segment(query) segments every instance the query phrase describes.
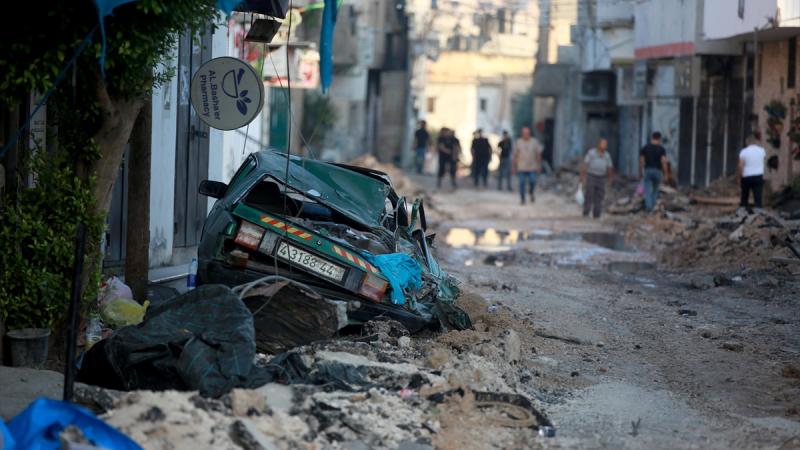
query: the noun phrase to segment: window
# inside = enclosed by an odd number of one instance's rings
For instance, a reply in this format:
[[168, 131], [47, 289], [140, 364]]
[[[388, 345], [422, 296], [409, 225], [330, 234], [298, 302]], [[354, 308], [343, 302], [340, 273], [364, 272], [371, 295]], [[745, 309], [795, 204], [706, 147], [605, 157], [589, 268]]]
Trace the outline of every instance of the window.
[[739, 19], [744, 19], [745, 7], [745, 0], [739, 0], [738, 5], [738, 11], [737, 11]]
[[486, 112], [487, 110], [487, 103], [488, 103], [486, 98], [480, 98], [479, 103], [479, 107], [481, 112]]
[[793, 37], [789, 39], [789, 43], [788, 50], [789, 50], [788, 57], [787, 88], [792, 89], [796, 87], [797, 65], [797, 37]]
[[433, 113], [435, 110], [435, 98], [431, 97], [427, 98], [427, 112], [429, 113]]

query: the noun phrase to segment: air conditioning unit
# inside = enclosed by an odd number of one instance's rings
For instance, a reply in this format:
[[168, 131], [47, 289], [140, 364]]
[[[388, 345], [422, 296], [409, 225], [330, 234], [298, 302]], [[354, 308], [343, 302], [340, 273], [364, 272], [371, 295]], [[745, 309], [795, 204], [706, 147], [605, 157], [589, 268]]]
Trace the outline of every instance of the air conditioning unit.
[[580, 93], [579, 97], [582, 102], [589, 102], [605, 103], [613, 101], [614, 87], [614, 77], [612, 72], [590, 72], [581, 74]]

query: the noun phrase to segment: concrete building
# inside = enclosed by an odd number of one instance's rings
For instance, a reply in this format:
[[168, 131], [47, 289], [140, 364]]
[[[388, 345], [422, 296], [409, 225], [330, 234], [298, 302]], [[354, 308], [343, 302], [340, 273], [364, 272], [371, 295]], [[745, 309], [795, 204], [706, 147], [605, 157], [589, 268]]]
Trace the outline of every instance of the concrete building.
[[[759, 130], [763, 137], [763, 144], [769, 156], [777, 157], [778, 169], [768, 169], [766, 176], [772, 188], [777, 189], [791, 182], [800, 172], [800, 135], [794, 142], [788, 134], [794, 122], [800, 125], [800, 59], [797, 48], [800, 43], [800, 3], [795, 0], [745, 0], [735, 4], [722, 0], [706, 0], [706, 9], [712, 13], [707, 14], [703, 22], [704, 38], [735, 44], [746, 59], [744, 96], [748, 114], [744, 126], [746, 130]], [[784, 114], [777, 114], [780, 108], [785, 110]]]
[[335, 74], [329, 95], [338, 112], [339, 121], [327, 138], [322, 153], [323, 158], [345, 161], [366, 153], [375, 155], [380, 161], [393, 162], [400, 156], [404, 130], [404, 115], [407, 99], [408, 34], [406, 13], [400, 0], [383, 1], [345, 0], [340, 7], [334, 39], [334, 62]]
[[501, 1], [425, 2], [408, 2], [413, 15], [413, 39], [416, 44], [412, 81], [413, 113], [412, 130], [417, 119], [425, 119], [434, 133], [443, 126], [454, 129], [462, 145], [462, 162], [470, 163], [469, 144], [474, 130], [481, 128], [494, 145], [498, 141], [503, 130], [512, 131], [514, 105], [529, 89], [535, 64], [538, 6], [535, 1]]

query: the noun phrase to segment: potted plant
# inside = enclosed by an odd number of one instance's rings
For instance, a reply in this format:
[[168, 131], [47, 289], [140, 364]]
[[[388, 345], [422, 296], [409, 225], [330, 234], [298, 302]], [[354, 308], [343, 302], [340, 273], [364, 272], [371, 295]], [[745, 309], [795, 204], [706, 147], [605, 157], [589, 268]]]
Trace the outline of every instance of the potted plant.
[[[47, 359], [47, 352], [51, 330], [64, 330], [70, 295], [71, 277], [74, 254], [76, 224], [84, 222], [92, 236], [99, 236], [103, 220], [92, 211], [93, 202], [89, 186], [82, 183], [65, 162], [66, 155], [39, 151], [26, 162], [30, 173], [36, 176], [36, 186], [7, 193], [0, 211], [0, 283], [0, 318], [7, 329], [5, 350], [10, 353], [11, 364], [15, 366], [43, 367]], [[96, 269], [92, 268], [84, 298], [96, 297]], [[91, 242], [87, 245], [87, 261], [99, 254], [97, 245]], [[64, 344], [62, 338], [52, 344]]]

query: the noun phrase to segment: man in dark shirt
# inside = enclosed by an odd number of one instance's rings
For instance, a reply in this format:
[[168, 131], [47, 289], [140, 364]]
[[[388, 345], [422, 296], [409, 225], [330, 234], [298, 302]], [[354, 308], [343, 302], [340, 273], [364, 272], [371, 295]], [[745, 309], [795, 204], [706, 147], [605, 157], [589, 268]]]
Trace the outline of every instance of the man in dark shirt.
[[661, 144], [661, 132], [654, 132], [651, 136], [651, 141], [640, 150], [639, 167], [639, 174], [644, 186], [645, 208], [647, 212], [652, 211], [656, 203], [659, 191], [659, 185], [665, 176], [667, 180], [669, 176], [668, 167], [668, 161], [665, 148]]
[[416, 169], [418, 174], [422, 174], [424, 168], [425, 158], [428, 148], [430, 140], [430, 135], [426, 128], [426, 120], [420, 120], [418, 128], [415, 132], [414, 137], [415, 161]]
[[455, 136], [454, 131], [444, 126], [440, 131], [437, 141], [438, 159], [438, 166], [437, 187], [441, 187], [441, 182], [444, 174], [449, 172], [453, 188], [457, 188], [456, 181], [456, 173], [458, 157], [460, 150], [460, 144], [458, 140]]
[[473, 160], [472, 173], [475, 187], [478, 187], [481, 183], [485, 187], [487, 186], [488, 174], [488, 168], [491, 158], [492, 151], [491, 146], [486, 138], [482, 134], [482, 130], [478, 129], [475, 133], [471, 146], [471, 151]]
[[503, 131], [502, 139], [498, 145], [500, 152], [499, 157], [500, 163], [498, 171], [498, 189], [502, 191], [503, 181], [505, 177], [508, 191], [512, 191], [511, 182], [511, 171], [512, 149], [512, 142], [509, 134], [507, 130]]

